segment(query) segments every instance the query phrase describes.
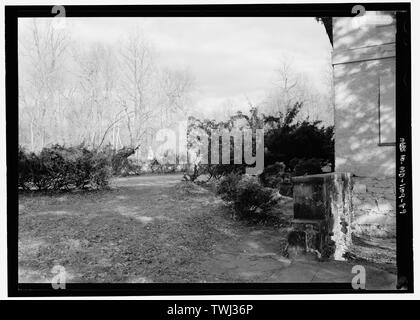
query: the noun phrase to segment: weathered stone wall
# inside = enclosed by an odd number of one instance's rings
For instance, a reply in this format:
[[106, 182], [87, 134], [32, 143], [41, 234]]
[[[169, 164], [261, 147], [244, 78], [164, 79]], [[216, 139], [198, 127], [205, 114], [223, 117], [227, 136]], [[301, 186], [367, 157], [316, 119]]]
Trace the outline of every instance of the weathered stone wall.
[[353, 234], [362, 238], [366, 237], [393, 238], [396, 236], [396, 210], [395, 206], [396, 194], [395, 177], [354, 177], [353, 196], [353, 219], [352, 226]]
[[321, 257], [331, 257], [337, 260], [344, 260], [346, 253], [350, 252], [350, 248], [352, 241], [351, 229], [352, 209], [352, 175], [349, 173], [336, 173], [310, 175], [295, 177], [293, 179], [294, 216], [293, 225], [295, 232], [303, 234], [304, 244], [306, 251], [311, 250], [317, 251]]

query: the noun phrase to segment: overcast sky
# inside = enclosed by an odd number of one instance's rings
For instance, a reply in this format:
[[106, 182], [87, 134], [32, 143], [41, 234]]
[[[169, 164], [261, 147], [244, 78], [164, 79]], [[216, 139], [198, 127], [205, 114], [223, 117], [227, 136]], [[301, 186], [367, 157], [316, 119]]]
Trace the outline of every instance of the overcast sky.
[[327, 89], [325, 81], [325, 68], [329, 61], [331, 46], [323, 26], [313, 18], [68, 18], [66, 27], [76, 41], [115, 43], [135, 29], [141, 29], [144, 35], [152, 44], [158, 54], [158, 63], [175, 68], [187, 67], [194, 76], [196, 91], [196, 106], [202, 110], [207, 110], [218, 106], [227, 100], [238, 102], [250, 100], [255, 103], [262, 98], [269, 88], [273, 87], [274, 73], [284, 58], [288, 59], [298, 71], [306, 74], [312, 84], [322, 91]]

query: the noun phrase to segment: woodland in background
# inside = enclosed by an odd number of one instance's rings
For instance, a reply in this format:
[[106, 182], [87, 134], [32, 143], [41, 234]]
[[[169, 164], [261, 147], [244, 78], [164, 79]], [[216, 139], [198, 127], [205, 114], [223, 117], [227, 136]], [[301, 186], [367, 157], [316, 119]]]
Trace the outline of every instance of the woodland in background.
[[[133, 31], [116, 45], [109, 45], [101, 43], [81, 44], [66, 30], [55, 29], [51, 23], [34, 19], [20, 28], [19, 43], [19, 186], [23, 189], [67, 189], [106, 186], [111, 175], [129, 175], [147, 172], [156, 173], [185, 172], [185, 179], [194, 181], [201, 175], [217, 180], [233, 172], [243, 173], [246, 165], [202, 165], [196, 153], [200, 142], [195, 139], [192, 130], [199, 128], [209, 133], [215, 129], [264, 129], [265, 169], [260, 178], [267, 185], [284, 188], [273, 181], [273, 175], [298, 175], [320, 173], [325, 165], [334, 168], [333, 143], [333, 127], [318, 119], [330, 116], [331, 100], [328, 96], [322, 96], [307, 83], [304, 76], [296, 72], [286, 60], [281, 63], [279, 69], [274, 71], [276, 80], [273, 88], [267, 88], [267, 97], [256, 103], [248, 101], [250, 112], [233, 110], [245, 110], [244, 106], [230, 105], [229, 109], [214, 107], [220, 112], [212, 120], [198, 115], [194, 106], [194, 77], [191, 70], [164, 67], [159, 64], [158, 55], [150, 41], [139, 31]], [[167, 163], [165, 158], [175, 150], [167, 150], [161, 157], [147, 155], [157, 131], [163, 128], [173, 128], [188, 117], [188, 156], [175, 154], [176, 163]], [[284, 194], [290, 194], [290, 188], [285, 187]]]
[[[195, 100], [197, 89], [193, 70], [162, 65], [159, 60], [159, 54], [150, 39], [139, 30], [132, 30], [121, 36], [120, 42], [111, 44], [99, 42], [82, 43], [71, 35], [71, 28], [56, 29], [49, 19], [29, 19], [19, 22], [19, 144], [29, 151], [37, 151], [58, 144], [68, 147], [82, 144], [91, 149], [109, 145], [114, 149], [129, 148], [135, 149], [137, 153], [146, 154], [156, 132], [162, 128], [173, 128], [181, 121], [185, 121], [191, 115], [197, 118], [225, 119], [236, 115], [237, 110], [246, 111], [247, 107], [243, 103], [239, 105], [228, 99], [219, 106], [215, 106], [212, 115], [201, 115]], [[276, 115], [280, 110], [283, 114], [297, 102], [304, 104], [297, 118], [323, 121], [327, 125], [332, 123], [330, 94], [321, 94], [302, 73], [297, 72], [290, 60], [279, 57], [279, 68], [273, 71], [273, 86], [266, 89], [266, 96], [260, 101], [248, 101], [250, 107], [256, 107], [267, 115]], [[325, 80], [329, 89], [331, 82], [331, 71], [327, 64]]]
[[82, 143], [92, 149], [110, 144], [113, 149], [130, 148], [137, 149], [139, 145], [146, 145], [157, 129], [170, 127], [179, 122], [190, 106], [190, 94], [193, 87], [193, 78], [189, 70], [162, 67], [158, 64], [153, 47], [140, 32], [134, 31], [121, 39], [121, 43], [114, 46], [95, 42], [89, 45], [78, 43], [76, 39], [72, 39], [68, 29], [57, 29], [49, 22], [33, 20], [30, 24], [25, 24], [19, 36], [19, 143], [29, 151], [38, 151], [56, 144], [67, 146], [75, 146]]

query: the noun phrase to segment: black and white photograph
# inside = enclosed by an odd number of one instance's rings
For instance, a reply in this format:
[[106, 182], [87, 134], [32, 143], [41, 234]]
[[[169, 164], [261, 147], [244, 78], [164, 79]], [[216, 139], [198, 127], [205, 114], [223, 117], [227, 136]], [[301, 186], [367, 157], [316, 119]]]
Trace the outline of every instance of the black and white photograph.
[[13, 264], [17, 291], [32, 288], [64, 293], [97, 285], [118, 286], [140, 288], [186, 288], [222, 288], [278, 288], [307, 289], [326, 288], [353, 292], [410, 291], [412, 287], [411, 160], [410, 39], [403, 33], [409, 31], [410, 3], [362, 4], [327, 6], [283, 6], [236, 7], [164, 6], [135, 6], [97, 7], [69, 6], [5, 7], [15, 19], [6, 20], [6, 88], [6, 103], [8, 194], [9, 250], [16, 249]]

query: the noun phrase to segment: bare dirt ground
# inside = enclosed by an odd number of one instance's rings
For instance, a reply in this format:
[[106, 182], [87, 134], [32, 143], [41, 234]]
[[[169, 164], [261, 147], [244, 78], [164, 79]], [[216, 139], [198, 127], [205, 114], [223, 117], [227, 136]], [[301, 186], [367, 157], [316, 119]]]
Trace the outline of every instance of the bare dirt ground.
[[[67, 282], [104, 283], [126, 282], [130, 283], [155, 282], [167, 283], [172, 282], [348, 282], [355, 276], [351, 272], [352, 264], [345, 262], [318, 262], [310, 259], [290, 260], [282, 255], [286, 243], [287, 225], [251, 225], [243, 221], [234, 221], [220, 199], [209, 190], [189, 183], [181, 182], [181, 175], [157, 175], [114, 179], [111, 190], [54, 194], [22, 194], [19, 198], [19, 282], [49, 282], [53, 276], [52, 269], [56, 264], [65, 267]], [[395, 274], [367, 265], [368, 288], [394, 288]], [[287, 218], [292, 213], [292, 202], [285, 200], [279, 208], [279, 215]]]

